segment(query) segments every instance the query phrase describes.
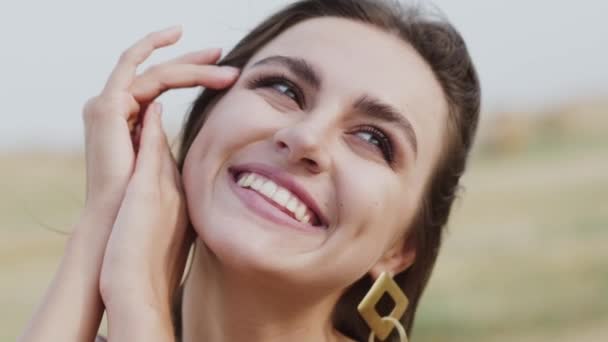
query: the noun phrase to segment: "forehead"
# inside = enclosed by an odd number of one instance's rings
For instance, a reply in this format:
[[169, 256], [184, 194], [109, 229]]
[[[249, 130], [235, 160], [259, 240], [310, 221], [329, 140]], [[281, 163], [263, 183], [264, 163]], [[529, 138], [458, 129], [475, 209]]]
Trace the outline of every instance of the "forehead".
[[369, 24], [347, 19], [334, 17], [321, 17], [304, 21], [286, 30], [266, 45], [249, 61], [248, 66], [267, 57], [277, 55], [298, 57], [307, 61], [319, 71], [322, 81], [322, 93], [335, 95], [349, 100], [364, 93], [370, 94], [391, 104], [407, 115], [408, 119], [417, 130], [436, 128], [441, 119], [446, 116], [447, 108], [441, 88], [429, 66], [412, 46], [398, 37]]

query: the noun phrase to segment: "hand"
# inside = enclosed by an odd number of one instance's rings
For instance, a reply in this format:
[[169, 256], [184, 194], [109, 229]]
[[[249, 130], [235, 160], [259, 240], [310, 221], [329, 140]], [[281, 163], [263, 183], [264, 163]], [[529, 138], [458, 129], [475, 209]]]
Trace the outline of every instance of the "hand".
[[[185, 198], [182, 188], [181, 178], [161, 124], [159, 103], [153, 103], [148, 108], [144, 118], [140, 149], [137, 157], [135, 170], [129, 183], [109, 240], [103, 260], [100, 282], [101, 294], [107, 309], [110, 325], [118, 329], [115, 322], [122, 322], [134, 316], [143, 317], [142, 310], [153, 308], [170, 323], [170, 304], [174, 292], [178, 287], [185, 265], [189, 246], [193, 238], [193, 233], [187, 234], [188, 221]], [[126, 328], [132, 332], [133, 324]], [[135, 315], [128, 315], [140, 311]]]
[[85, 132], [86, 178], [86, 199], [85, 208], [93, 208], [90, 211], [107, 213], [111, 224], [117, 212], [132, 172], [141, 130], [142, 115], [149, 103], [168, 89], [199, 86], [222, 88], [230, 85], [235, 78], [236, 72], [232, 68], [206, 65], [218, 61], [221, 53], [220, 49], [210, 49], [187, 54], [165, 63], [153, 66], [140, 75], [136, 75], [136, 70], [155, 50], [175, 43], [181, 37], [181, 30], [178, 26], [168, 29], [151, 33], [123, 52], [118, 62], [101, 94], [90, 99], [84, 107], [83, 116]]
[[187, 54], [170, 61], [152, 67], [140, 75], [136, 75], [136, 69], [155, 49], [175, 43], [181, 35], [179, 27], [149, 34], [123, 53], [101, 94], [89, 100], [84, 107], [83, 116], [85, 132], [86, 182], [86, 200], [84, 210], [71, 235], [59, 268], [41, 303], [19, 341], [50, 340], [54, 341], [93, 340], [98, 330], [103, 310], [103, 304], [100, 295], [100, 276], [103, 258], [108, 240], [127, 187], [132, 176], [141, 131], [142, 113], [157, 96], [172, 88], [202, 86], [219, 89], [231, 85], [238, 74], [226, 67], [210, 65], [218, 60], [222, 52], [217, 48]]
[[98, 277], [100, 273], [103, 254], [127, 187], [132, 175], [141, 135], [143, 116], [150, 103], [168, 89], [201, 86], [218, 89], [227, 87], [235, 81], [238, 74], [238, 69], [209, 64], [217, 62], [221, 54], [221, 49], [209, 49], [186, 54], [161, 64], [155, 65], [137, 76], [136, 70], [155, 50], [175, 43], [181, 37], [181, 28], [174, 27], [149, 34], [122, 53], [101, 94], [89, 100], [84, 109], [87, 184], [84, 216], [87, 222], [100, 222], [94, 225], [86, 224], [81, 226], [84, 232], [76, 231], [75, 235], [84, 236], [80, 240], [90, 251], [98, 266], [94, 268]]

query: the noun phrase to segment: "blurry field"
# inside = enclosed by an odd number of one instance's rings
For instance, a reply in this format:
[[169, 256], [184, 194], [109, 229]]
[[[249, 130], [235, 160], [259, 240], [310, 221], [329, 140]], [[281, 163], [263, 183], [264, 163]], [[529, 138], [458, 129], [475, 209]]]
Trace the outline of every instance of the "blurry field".
[[[501, 341], [595, 341], [608, 341], [608, 142], [606, 126], [574, 127], [565, 115], [561, 121], [544, 122], [539, 128], [502, 123], [490, 137], [501, 137], [498, 141], [487, 140], [476, 150], [464, 181], [465, 189], [457, 202], [437, 267], [421, 305], [414, 333], [413, 341]], [[0, 341], [14, 341], [42, 295], [58, 264], [66, 237], [51, 230], [68, 230], [76, 219], [83, 201], [84, 171], [81, 156], [23, 153], [0, 155]]]

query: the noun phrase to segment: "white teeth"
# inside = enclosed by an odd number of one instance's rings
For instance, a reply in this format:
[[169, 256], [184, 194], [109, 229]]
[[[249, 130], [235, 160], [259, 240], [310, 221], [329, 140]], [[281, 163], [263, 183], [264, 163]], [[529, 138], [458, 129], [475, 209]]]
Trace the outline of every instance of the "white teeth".
[[237, 183], [240, 187], [250, 188], [266, 196], [276, 203], [284, 207], [291, 212], [292, 212], [297, 220], [306, 224], [310, 224], [312, 218], [306, 205], [288, 190], [279, 186], [272, 181], [262, 176], [252, 173], [243, 173], [238, 180]]
[[277, 185], [273, 182], [269, 180], [267, 180], [259, 191], [261, 193], [270, 198], [272, 198], [277, 189]]
[[255, 178], [256, 177], [252, 174], [250, 173], [246, 175], [245, 178], [244, 184], [242, 186], [248, 187], [249, 186], [252, 184]]
[[303, 218], [306, 213], [306, 207], [303, 203], [299, 203], [297, 209], [296, 207], [296, 211], [294, 213], [296, 217], [297, 220], [302, 221]]
[[256, 177], [254, 177], [254, 179], [251, 185], [251, 188], [257, 191], [258, 191], [262, 188], [264, 181], [263, 179]]
[[290, 192], [283, 188], [279, 187], [272, 197], [273, 201], [284, 207], [285, 207], [286, 204], [290, 197]]
[[301, 221], [306, 224], [310, 223], [311, 219], [311, 218], [310, 214], [306, 213], [308, 214], [305, 214]]
[[295, 212], [296, 209], [299, 202], [296, 197], [291, 197], [287, 202], [285, 205], [285, 206], [289, 211], [294, 212]]

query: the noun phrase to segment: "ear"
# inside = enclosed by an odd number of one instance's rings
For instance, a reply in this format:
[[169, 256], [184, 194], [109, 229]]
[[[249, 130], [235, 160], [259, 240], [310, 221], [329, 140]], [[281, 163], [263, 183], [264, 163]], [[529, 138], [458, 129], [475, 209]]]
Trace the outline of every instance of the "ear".
[[399, 239], [389, 248], [378, 262], [368, 271], [374, 280], [380, 276], [382, 272], [387, 272], [394, 275], [406, 270], [415, 262], [416, 252], [413, 239], [409, 233], [407, 236], [404, 236]]

